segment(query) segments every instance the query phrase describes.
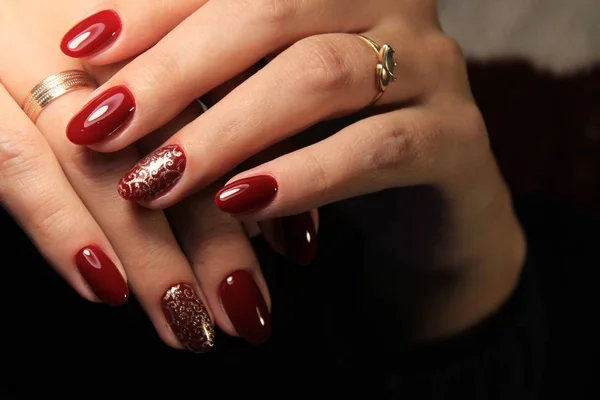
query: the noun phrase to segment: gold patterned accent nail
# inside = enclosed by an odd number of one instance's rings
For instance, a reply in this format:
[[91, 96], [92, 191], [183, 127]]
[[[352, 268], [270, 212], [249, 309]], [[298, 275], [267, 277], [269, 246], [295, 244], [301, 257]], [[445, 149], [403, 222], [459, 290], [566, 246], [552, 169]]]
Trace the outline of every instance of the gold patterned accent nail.
[[144, 158], [134, 167], [122, 177], [118, 185], [118, 192], [124, 199], [134, 201], [148, 201], [156, 198], [164, 194], [174, 186], [182, 176], [186, 166], [186, 157], [181, 147], [177, 145], [168, 145], [156, 150]]
[[209, 315], [204, 305], [196, 294], [192, 286], [184, 283], [180, 283], [173, 286], [166, 291], [162, 299], [162, 305], [165, 316], [172, 330], [182, 344], [189, 350], [196, 353], [204, 353], [211, 349], [214, 345], [215, 332]]

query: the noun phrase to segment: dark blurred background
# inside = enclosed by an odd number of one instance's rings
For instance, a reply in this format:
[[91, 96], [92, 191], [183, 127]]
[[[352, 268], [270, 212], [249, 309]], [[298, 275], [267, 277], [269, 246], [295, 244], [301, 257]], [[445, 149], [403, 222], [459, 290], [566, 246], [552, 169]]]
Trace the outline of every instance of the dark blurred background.
[[570, 201], [599, 213], [600, 209], [600, 3], [596, 0], [503, 0], [499, 1], [457, 0], [439, 0], [440, 17], [445, 30], [459, 41], [470, 60], [470, 74], [473, 91], [487, 122], [493, 146], [503, 172], [515, 195], [550, 195]]

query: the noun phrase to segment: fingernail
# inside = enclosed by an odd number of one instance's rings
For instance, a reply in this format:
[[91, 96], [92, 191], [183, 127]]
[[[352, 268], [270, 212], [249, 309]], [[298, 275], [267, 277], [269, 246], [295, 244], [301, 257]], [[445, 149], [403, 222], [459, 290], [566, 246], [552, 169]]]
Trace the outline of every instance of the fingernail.
[[121, 178], [118, 185], [118, 192], [124, 199], [134, 201], [146, 201], [154, 199], [164, 194], [178, 182], [184, 172], [186, 165], [186, 159], [185, 154], [179, 145], [169, 145], [158, 149], [142, 159], [137, 165]]
[[277, 182], [273, 177], [266, 175], [259, 175], [238, 180], [222, 188], [217, 194], [215, 198], [217, 205], [222, 211], [233, 214], [238, 214], [256, 211], [265, 207], [273, 201], [278, 191], [278, 186]]
[[165, 317], [172, 330], [177, 337], [181, 344], [191, 351], [197, 353], [204, 353], [211, 349], [214, 345], [214, 338], [215, 334], [210, 317], [205, 307], [191, 286], [185, 283], [181, 283], [173, 286], [166, 291], [162, 299], [162, 306]]
[[317, 253], [317, 235], [313, 219], [310, 212], [306, 212], [300, 214], [278, 218], [275, 221], [277, 240], [280, 240], [285, 256], [298, 264], [305, 265], [312, 263]]
[[115, 41], [121, 32], [122, 28], [121, 20], [118, 14], [112, 10], [104, 10], [89, 17], [80, 22], [68, 31], [62, 39], [60, 47], [63, 53], [70, 57], [79, 58], [89, 56], [102, 50]]
[[101, 141], [125, 127], [128, 122], [132, 119], [136, 106], [135, 100], [133, 94], [124, 86], [117, 86], [109, 89], [96, 97], [86, 104], [80, 112], [72, 118], [67, 127], [66, 132], [68, 138], [72, 143], [80, 145], [90, 145]]
[[87, 246], [78, 251], [75, 257], [75, 261], [77, 268], [96, 296], [103, 302], [111, 306], [119, 306], [125, 303], [129, 296], [129, 289], [122, 275], [115, 265], [105, 253], [98, 246]]
[[265, 342], [270, 336], [271, 329], [269, 312], [262, 294], [249, 273], [243, 270], [239, 270], [228, 276], [221, 284], [219, 290], [220, 299], [224, 309], [229, 318], [239, 335], [250, 343], [257, 344]]

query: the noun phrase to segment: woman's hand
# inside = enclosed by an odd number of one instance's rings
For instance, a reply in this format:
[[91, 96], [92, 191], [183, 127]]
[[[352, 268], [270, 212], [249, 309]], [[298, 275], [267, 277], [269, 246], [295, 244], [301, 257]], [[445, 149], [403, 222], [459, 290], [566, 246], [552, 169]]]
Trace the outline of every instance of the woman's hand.
[[[168, 21], [178, 19], [168, 15], [180, 2], [151, 1], [141, 10], [126, 3], [115, 3], [115, 10], [98, 12], [77, 25], [63, 38], [63, 51], [72, 56], [91, 55], [85, 62], [96, 64], [132, 56], [139, 51], [140, 36], [146, 44], [158, 43], [132, 61], [95, 92], [94, 97], [71, 121], [66, 132], [72, 142], [105, 152], [117, 151], [166, 123], [197, 97], [201, 96], [266, 57], [275, 55], [271, 62], [238, 87], [208, 111], [166, 141], [161, 148], [142, 161], [123, 177], [118, 188], [122, 196], [152, 208], [166, 208], [219, 178], [256, 153], [323, 120], [360, 111], [378, 95], [375, 74], [378, 57], [371, 45], [354, 33], [363, 33], [381, 44], [388, 43], [396, 49], [394, 75], [398, 77], [377, 103], [379, 114], [364, 119], [321, 142], [246, 171], [231, 180], [217, 198], [220, 208], [253, 221], [297, 213], [320, 205], [390, 187], [435, 182], [434, 174], [452, 171], [463, 165], [479, 166], [490, 161], [487, 140], [478, 111], [470, 95], [463, 60], [458, 46], [439, 29], [434, 1], [401, 1], [381, 0], [376, 3], [350, 0], [320, 1], [222, 1], [205, 3], [158, 42], [163, 27], [154, 32], [152, 23], [160, 14]], [[447, 150], [464, 142], [477, 150], [464, 154]], [[96, 26], [111, 27], [110, 34], [95, 35]], [[165, 162], [177, 161], [178, 169], [167, 174]], [[125, 98], [119, 105], [111, 103], [111, 98]], [[93, 10], [104, 9], [100, 3]]]
[[[397, 187], [430, 187], [439, 196], [441, 219], [436, 226], [418, 228], [437, 231], [437, 240], [424, 249], [403, 248], [402, 264], [458, 274], [465, 279], [435, 279], [435, 306], [418, 309], [423, 317], [421, 337], [443, 334], [464, 328], [485, 316], [508, 296], [515, 284], [524, 254], [524, 241], [488, 143], [485, 125], [470, 93], [464, 60], [458, 45], [443, 33], [437, 20], [435, 0], [380, 0], [374, 3], [360, 0], [302, 1], [270, 0], [197, 2], [200, 7], [160, 40], [169, 22], [156, 23], [158, 30], [152, 31], [158, 14], [164, 15], [164, 22], [178, 19], [165, 14], [181, 6], [179, 1], [149, 1], [143, 10], [133, 10], [129, 3], [99, 4], [89, 11], [112, 10], [97, 14], [72, 29], [63, 39], [63, 50], [72, 57], [86, 56], [89, 63], [98, 65], [136, 55], [143, 47], [158, 42], [130, 63], [94, 93], [91, 101], [70, 121], [66, 134], [72, 142], [104, 153], [119, 150], [164, 124], [191, 102], [265, 57], [272, 60], [208, 111], [167, 140], [159, 150], [145, 158], [120, 179], [119, 192], [125, 198], [153, 209], [166, 208], [208, 185], [251, 156], [323, 120], [353, 114], [368, 106], [381, 93], [375, 67], [380, 61], [397, 78], [377, 102], [355, 122], [323, 140], [243, 172], [229, 180], [216, 197], [218, 207], [244, 221], [258, 221], [292, 214], [351, 197]], [[357, 34], [363, 34], [381, 45], [389, 43], [395, 50], [396, 67]], [[185, 161], [174, 175], [148, 173], [166, 170], [165, 161]], [[124, 96], [128, 107], [111, 106], [110, 98]], [[101, 120], [93, 124], [84, 124], [100, 109], [106, 110]], [[110, 29], [97, 36], [91, 34], [99, 22]], [[418, 227], [408, 226], [406, 237]]]
[[[0, 165], [0, 200], [30, 236], [40, 251], [48, 260], [84, 298], [116, 305], [122, 304], [129, 295], [126, 282], [130, 285], [164, 341], [174, 347], [184, 347], [196, 352], [205, 352], [214, 344], [213, 320], [228, 334], [238, 334], [252, 342], [263, 342], [269, 335], [268, 292], [252, 249], [239, 223], [233, 218], [219, 211], [213, 201], [214, 191], [199, 192], [169, 212], [182, 247], [178, 243], [163, 212], [144, 209], [123, 201], [114, 189], [118, 179], [141, 155], [132, 145], [115, 154], [99, 154], [70, 143], [63, 135], [67, 122], [91, 90], [85, 89], [69, 93], [46, 107], [37, 121], [37, 128], [18, 107], [33, 87], [44, 78], [59, 71], [82, 68], [81, 63], [60, 53], [58, 45], [71, 13], [79, 14], [87, 3], [80, 2], [64, 5], [1, 1], [0, 6], [0, 51], [6, 55], [0, 63]], [[175, 130], [201, 113], [196, 104], [187, 108], [181, 116], [140, 143], [141, 152], [151, 149], [154, 140], [164, 141]], [[107, 69], [97, 69], [94, 74], [100, 83], [115, 72]]]

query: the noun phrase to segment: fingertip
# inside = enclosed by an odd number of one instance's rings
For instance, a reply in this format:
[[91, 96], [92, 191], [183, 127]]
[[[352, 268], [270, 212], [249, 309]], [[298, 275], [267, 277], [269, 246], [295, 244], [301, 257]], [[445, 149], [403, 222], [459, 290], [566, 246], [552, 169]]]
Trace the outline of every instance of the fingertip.
[[75, 264], [82, 278], [97, 298], [107, 305], [116, 307], [124, 304], [128, 299], [130, 295], [129, 289], [124, 274], [115, 264], [102, 248], [96, 245], [87, 245], [79, 250], [75, 256]]
[[118, 13], [110, 9], [106, 9], [95, 13], [85, 18], [71, 28], [63, 37], [60, 44], [61, 51], [66, 55], [73, 58], [87, 58], [89, 62], [96, 55], [107, 50], [119, 37], [122, 31], [122, 22]]
[[309, 265], [313, 262], [317, 255], [318, 247], [318, 214], [316, 209], [308, 212], [266, 220], [259, 223], [262, 233], [270, 247], [277, 253], [300, 265]]
[[83, 146], [94, 146], [97, 151], [114, 151], [118, 149], [111, 140], [128, 127], [134, 116], [137, 107], [134, 96], [130, 90], [124, 85], [118, 85], [105, 90], [88, 101], [69, 122], [66, 128], [66, 136], [72, 143]]
[[227, 327], [231, 324], [234, 332], [230, 332], [230, 334], [235, 333], [247, 341], [253, 344], [260, 344], [265, 342], [271, 337], [271, 323], [270, 312], [267, 300], [256, 281], [256, 277], [251, 272], [244, 270], [237, 270], [229, 274], [220, 284], [218, 290], [221, 307], [223, 312], [227, 317], [230, 324], [223, 324]]

